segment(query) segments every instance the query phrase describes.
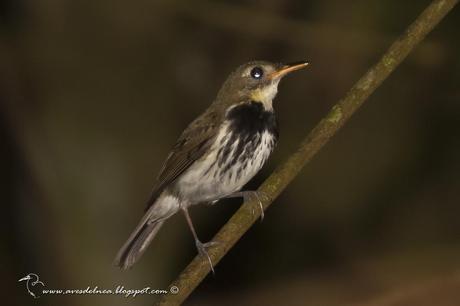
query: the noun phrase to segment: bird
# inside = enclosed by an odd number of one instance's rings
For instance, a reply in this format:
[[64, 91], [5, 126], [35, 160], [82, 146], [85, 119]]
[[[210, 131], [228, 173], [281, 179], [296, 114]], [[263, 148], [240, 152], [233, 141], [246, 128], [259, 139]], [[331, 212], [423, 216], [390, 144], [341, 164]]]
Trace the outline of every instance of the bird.
[[263, 208], [258, 191], [241, 191], [245, 184], [258, 173], [276, 146], [278, 138], [278, 125], [273, 106], [273, 101], [277, 93], [280, 80], [289, 73], [307, 67], [308, 61], [302, 61], [286, 64], [263, 61], [252, 61], [238, 67], [226, 80], [218, 92], [216, 98], [204, 112], [188, 125], [179, 137], [165, 161], [150, 195], [144, 215], [128, 239], [117, 253], [114, 264], [123, 270], [129, 269], [139, 260], [166, 220], [179, 212], [183, 213], [193, 236], [198, 253], [206, 259], [214, 273], [213, 264], [207, 251], [207, 249], [219, 243], [214, 240], [203, 244], [199, 239], [189, 213], [189, 207], [202, 203], [213, 204], [224, 198], [242, 197], [245, 201], [253, 199], [257, 200], [263, 215]]

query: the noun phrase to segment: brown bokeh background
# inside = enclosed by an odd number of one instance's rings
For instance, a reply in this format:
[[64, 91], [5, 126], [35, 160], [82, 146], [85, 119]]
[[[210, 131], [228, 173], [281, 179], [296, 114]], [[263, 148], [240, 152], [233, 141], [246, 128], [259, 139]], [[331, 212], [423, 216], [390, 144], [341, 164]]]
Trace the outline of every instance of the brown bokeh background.
[[[241, 63], [256, 59], [288, 62], [307, 58], [312, 66], [282, 80], [275, 106], [281, 128], [280, 143], [270, 162], [248, 186], [255, 189], [272, 170], [292, 153], [303, 138], [430, 1], [318, 1], [164, 1], [78, 0], [50, 1], [3, 0], [0, 5], [0, 122], [2, 170], [1, 281], [3, 305], [150, 305], [157, 297], [144, 295], [135, 299], [105, 295], [43, 296], [34, 301], [17, 280], [30, 272], [38, 273], [48, 288], [76, 289], [88, 287], [165, 288], [196, 254], [193, 241], [182, 214], [169, 221], [142, 259], [132, 270], [123, 273], [111, 265], [115, 254], [141, 216], [147, 196], [164, 159], [177, 137], [190, 121], [209, 105], [226, 76]], [[460, 301], [460, 39], [460, 8], [454, 9], [326, 146], [267, 211], [265, 221], [256, 224], [216, 267], [216, 276], [208, 276], [185, 304], [192, 305], [459, 305]], [[240, 200], [229, 200], [212, 207], [195, 207], [191, 212], [201, 240], [209, 240], [239, 206]]]

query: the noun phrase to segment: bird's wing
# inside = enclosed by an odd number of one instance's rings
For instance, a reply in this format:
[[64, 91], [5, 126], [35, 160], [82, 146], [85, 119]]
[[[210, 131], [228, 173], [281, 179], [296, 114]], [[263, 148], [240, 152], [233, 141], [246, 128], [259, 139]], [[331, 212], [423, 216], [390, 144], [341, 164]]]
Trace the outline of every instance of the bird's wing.
[[196, 119], [186, 128], [177, 141], [164, 163], [150, 197], [145, 208], [147, 209], [153, 204], [162, 191], [197, 160], [210, 148], [217, 133], [220, 121], [217, 114], [213, 111], [209, 111], [204, 113]]

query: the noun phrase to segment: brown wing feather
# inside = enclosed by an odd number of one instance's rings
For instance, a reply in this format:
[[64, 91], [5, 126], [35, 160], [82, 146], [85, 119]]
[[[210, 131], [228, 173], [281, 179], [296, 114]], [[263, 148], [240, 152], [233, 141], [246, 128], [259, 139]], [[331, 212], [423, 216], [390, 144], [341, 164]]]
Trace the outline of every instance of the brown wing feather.
[[181, 174], [187, 169], [207, 151], [212, 144], [217, 133], [220, 121], [217, 114], [211, 111], [208, 111], [203, 114], [192, 122], [184, 131], [176, 142], [171, 152], [168, 156], [158, 176], [156, 184], [147, 203], [147, 209], [154, 203], [156, 199], [166, 187], [170, 184]]

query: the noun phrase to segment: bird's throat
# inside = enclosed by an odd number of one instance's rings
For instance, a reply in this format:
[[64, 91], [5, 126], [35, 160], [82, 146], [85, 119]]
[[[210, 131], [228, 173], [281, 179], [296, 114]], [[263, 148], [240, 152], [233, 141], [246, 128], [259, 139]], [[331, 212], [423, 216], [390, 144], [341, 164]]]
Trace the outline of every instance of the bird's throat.
[[265, 110], [272, 111], [273, 109], [272, 102], [275, 97], [277, 93], [277, 91], [279, 80], [272, 82], [264, 87], [258, 88], [253, 91], [250, 96], [252, 101], [256, 101], [262, 103], [265, 109]]

